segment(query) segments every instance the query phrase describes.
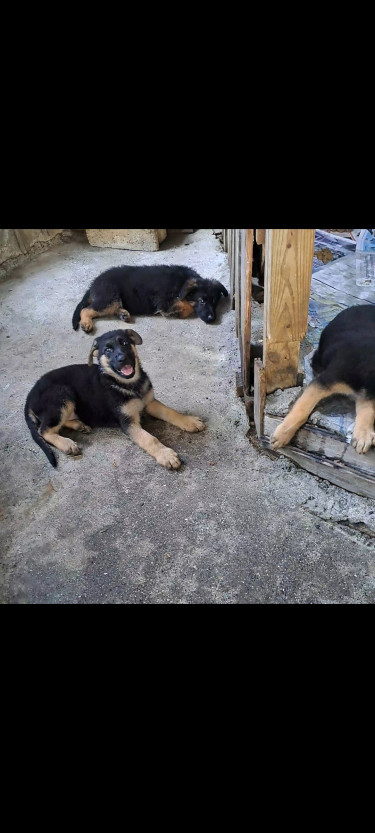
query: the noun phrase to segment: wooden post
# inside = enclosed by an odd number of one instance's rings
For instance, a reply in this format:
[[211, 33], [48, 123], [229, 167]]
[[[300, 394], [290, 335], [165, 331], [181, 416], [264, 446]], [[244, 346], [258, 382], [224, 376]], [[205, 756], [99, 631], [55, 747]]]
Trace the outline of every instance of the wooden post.
[[229, 264], [230, 270], [230, 285], [231, 307], [233, 311], [235, 308], [235, 285], [234, 262], [233, 248], [234, 246], [234, 229], [227, 229], [228, 255]]
[[266, 230], [264, 229], [257, 229], [255, 230], [256, 234], [256, 243], [259, 245], [265, 245], [265, 236]]
[[253, 251], [254, 237], [254, 229], [240, 229], [241, 264], [240, 286], [241, 286], [240, 332], [242, 367], [244, 388], [245, 394], [250, 395], [250, 370], [251, 348], [252, 281]]
[[264, 345], [265, 350], [264, 361], [266, 376], [267, 393], [297, 385], [300, 343], [306, 334], [308, 325], [308, 314], [314, 249], [315, 229], [266, 229], [265, 298]]
[[266, 401], [266, 376], [264, 367], [260, 359], [255, 359], [254, 364], [254, 419], [258, 438], [261, 439], [263, 437], [264, 429], [264, 416]]
[[242, 305], [241, 284], [241, 252], [240, 229], [234, 229], [234, 235], [233, 268], [234, 274], [235, 296], [236, 326], [236, 333], [240, 341], [241, 354], [242, 353], [241, 336], [241, 309]]

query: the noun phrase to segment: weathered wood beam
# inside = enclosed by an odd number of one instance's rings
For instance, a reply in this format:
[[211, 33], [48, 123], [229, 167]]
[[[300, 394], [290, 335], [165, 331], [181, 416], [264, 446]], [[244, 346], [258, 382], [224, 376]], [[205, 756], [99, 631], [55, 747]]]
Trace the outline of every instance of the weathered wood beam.
[[306, 334], [308, 325], [308, 314], [314, 249], [315, 229], [267, 229], [265, 249], [265, 307], [264, 340], [265, 351], [264, 362], [266, 373], [267, 393], [272, 392], [279, 388], [283, 389], [295, 386], [297, 382], [300, 344]]

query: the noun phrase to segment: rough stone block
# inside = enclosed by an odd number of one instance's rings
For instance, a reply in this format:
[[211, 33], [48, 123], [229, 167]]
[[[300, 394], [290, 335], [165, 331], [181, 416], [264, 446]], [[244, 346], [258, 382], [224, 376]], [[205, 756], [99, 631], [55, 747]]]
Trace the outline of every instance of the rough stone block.
[[167, 234], [166, 229], [86, 229], [88, 239], [91, 245], [97, 247], [123, 249], [149, 251], [155, 251], [159, 249], [159, 245], [166, 238]]

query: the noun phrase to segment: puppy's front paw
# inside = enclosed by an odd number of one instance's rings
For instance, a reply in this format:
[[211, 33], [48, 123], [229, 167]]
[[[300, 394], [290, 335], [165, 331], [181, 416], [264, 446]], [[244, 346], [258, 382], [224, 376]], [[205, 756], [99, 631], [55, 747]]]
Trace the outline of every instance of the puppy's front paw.
[[200, 418], [193, 416], [188, 416], [184, 417], [183, 429], [187, 432], [192, 433], [201, 432], [205, 430], [206, 426], [204, 422]]
[[365, 429], [364, 430], [356, 432], [353, 435], [352, 444], [358, 454], [364, 454], [368, 452], [373, 445], [375, 445], [375, 434], [372, 430]]
[[295, 432], [294, 427], [289, 428], [283, 422], [276, 430], [273, 435], [271, 439], [271, 445], [273, 450], [278, 450], [276, 449], [282, 448], [288, 445], [293, 437]]
[[92, 333], [94, 328], [92, 322], [88, 323], [82, 323], [81, 326], [82, 330], [87, 334], [88, 334]]
[[176, 470], [181, 467], [182, 463], [177, 454], [170, 448], [165, 447], [160, 450], [156, 459], [159, 464], [164, 467], [170, 470]]

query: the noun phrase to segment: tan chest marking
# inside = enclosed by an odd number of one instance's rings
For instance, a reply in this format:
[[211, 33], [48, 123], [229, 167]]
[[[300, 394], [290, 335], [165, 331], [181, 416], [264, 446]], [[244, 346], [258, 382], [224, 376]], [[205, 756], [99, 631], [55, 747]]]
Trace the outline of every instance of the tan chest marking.
[[122, 406], [121, 407], [121, 411], [123, 415], [135, 422], [139, 423], [141, 415], [145, 407], [145, 401], [137, 398], [131, 400]]
[[153, 401], [155, 397], [153, 389], [151, 389], [142, 399], [136, 398], [132, 399], [121, 407], [121, 411], [125, 416], [129, 418], [134, 422], [139, 423], [141, 415], [145, 408]]

